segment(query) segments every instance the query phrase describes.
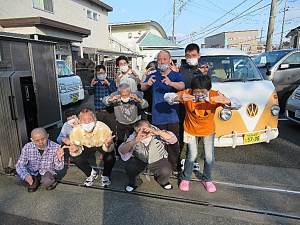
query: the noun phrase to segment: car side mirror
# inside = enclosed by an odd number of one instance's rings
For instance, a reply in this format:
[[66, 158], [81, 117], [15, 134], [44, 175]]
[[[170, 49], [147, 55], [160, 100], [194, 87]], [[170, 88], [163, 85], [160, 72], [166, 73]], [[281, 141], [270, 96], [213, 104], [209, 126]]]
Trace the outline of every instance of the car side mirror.
[[280, 67], [281, 70], [288, 69], [289, 68], [289, 64], [281, 64]]
[[266, 75], [269, 76], [271, 75], [271, 71], [270, 70], [271, 64], [269, 62], [265, 64], [266, 68], [267, 68]]

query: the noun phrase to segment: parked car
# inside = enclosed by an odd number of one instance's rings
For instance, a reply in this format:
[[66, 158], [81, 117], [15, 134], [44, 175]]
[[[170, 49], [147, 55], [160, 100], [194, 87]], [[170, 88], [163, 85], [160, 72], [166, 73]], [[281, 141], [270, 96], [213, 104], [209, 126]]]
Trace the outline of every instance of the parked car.
[[[216, 109], [214, 120], [216, 129], [215, 140], [215, 147], [223, 147], [230, 146], [234, 148], [240, 145], [245, 145], [263, 142], [269, 143], [270, 140], [275, 139], [278, 135], [278, 116], [279, 112], [278, 99], [274, 85], [271, 81], [264, 80], [254, 63], [246, 53], [240, 50], [232, 49], [202, 48], [200, 52], [201, 56], [199, 60], [199, 65], [204, 65], [209, 64], [211, 72], [212, 84], [212, 89], [217, 90], [229, 97], [236, 97], [242, 102], [242, 107], [238, 110], [229, 111], [220, 107]], [[186, 62], [184, 50], [170, 51], [173, 62], [179, 66]]]
[[61, 104], [64, 105], [77, 102], [77, 101], [85, 99], [84, 98], [84, 91], [83, 87], [82, 82], [79, 76], [75, 75], [71, 68], [67, 65], [65, 61], [61, 60], [56, 60], [59, 89]]
[[254, 59], [255, 64], [256, 64], [264, 78], [264, 79], [273, 81], [278, 95], [279, 100], [279, 104], [282, 110], [284, 110], [286, 102], [289, 97], [293, 92], [300, 84], [300, 49], [287, 49], [281, 50], [267, 52], [263, 53]]
[[288, 99], [286, 104], [285, 113], [286, 118], [287, 118], [290, 120], [294, 121], [298, 123], [300, 123], [300, 86], [297, 87], [292, 94]]

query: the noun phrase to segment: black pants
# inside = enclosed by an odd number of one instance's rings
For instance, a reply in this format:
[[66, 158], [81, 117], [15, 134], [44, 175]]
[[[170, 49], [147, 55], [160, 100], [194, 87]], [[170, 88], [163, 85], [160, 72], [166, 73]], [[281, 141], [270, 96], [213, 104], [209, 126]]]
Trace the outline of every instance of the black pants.
[[38, 174], [37, 176], [33, 176], [32, 174], [32, 177], [34, 181], [32, 185], [28, 185], [30, 184], [26, 182], [27, 181], [21, 179], [19, 175], [16, 175], [14, 180], [16, 184], [29, 188], [34, 188], [40, 184], [41, 182], [45, 187], [49, 187], [55, 185], [56, 185], [57, 181], [56, 180], [56, 176], [52, 174], [48, 171], [43, 175]]
[[118, 122], [116, 122], [117, 126], [117, 155], [119, 155], [118, 153], [118, 149], [121, 144], [125, 141], [126, 141], [125, 139], [125, 135], [127, 131], [128, 131], [130, 135], [134, 132], [134, 124], [125, 125]]
[[[126, 163], [125, 168], [126, 174], [129, 179], [129, 185], [134, 186], [140, 186], [143, 182], [139, 175], [141, 172], [145, 170], [148, 164], [136, 158], [130, 158]], [[156, 177], [157, 182], [161, 185], [164, 185], [168, 183], [168, 180], [171, 175], [172, 171], [167, 159], [163, 158], [153, 163], [149, 164], [148, 168]]]
[[97, 121], [100, 121], [104, 123], [113, 131], [113, 135], [117, 134], [116, 133], [116, 120], [115, 115], [113, 111], [113, 109], [107, 109], [107, 111], [103, 111], [99, 110], [96, 109], [96, 115]]
[[[174, 144], [170, 144], [165, 146], [166, 149], [169, 155], [168, 156], [168, 160], [170, 164], [173, 171], [178, 171], [180, 165], [178, 164], [179, 158], [179, 145], [178, 141]], [[179, 135], [179, 124], [178, 122], [176, 123], [172, 123], [161, 125], [157, 125], [158, 128], [162, 130], [171, 131], [177, 138]]]
[[89, 162], [88, 163], [88, 159], [92, 153], [98, 151], [103, 154], [104, 158], [103, 157], [104, 164], [103, 175], [109, 177], [111, 174], [111, 172], [115, 164], [116, 160], [114, 151], [110, 152], [104, 152], [102, 149], [102, 147], [96, 147], [88, 148], [84, 146], [84, 149], [81, 155], [74, 157], [73, 156], [73, 161], [76, 166], [85, 173], [85, 174], [88, 178], [91, 174], [92, 168]]

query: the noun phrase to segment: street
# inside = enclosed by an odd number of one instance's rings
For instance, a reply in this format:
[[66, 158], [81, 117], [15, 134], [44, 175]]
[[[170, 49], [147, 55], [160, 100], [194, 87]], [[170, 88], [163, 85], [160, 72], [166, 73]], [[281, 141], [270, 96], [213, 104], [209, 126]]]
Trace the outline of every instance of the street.
[[[180, 191], [177, 185], [177, 179], [173, 176], [170, 181], [174, 187], [171, 191], [163, 190], [152, 178], [150, 183], [142, 176], [144, 183], [133, 193], [127, 193], [123, 190], [128, 181], [124, 171], [124, 162], [118, 160], [111, 177], [112, 183], [107, 189], [100, 186], [100, 177], [90, 189], [82, 186], [85, 176], [76, 166], [67, 165], [60, 175], [61, 182], [55, 190], [47, 191], [42, 186], [36, 193], [27, 193], [26, 189], [13, 184], [13, 177], [0, 175], [1, 186], [0, 191], [0, 216], [1, 224], [138, 224], [197, 224], [201, 223], [210, 224], [299, 224], [300, 218], [300, 164], [300, 154], [299, 125], [281, 118], [279, 124], [279, 137], [269, 143], [263, 143], [233, 148], [215, 148], [216, 165], [213, 175], [217, 189], [216, 193], [207, 193], [197, 178], [201, 174], [197, 172], [193, 175], [189, 193]], [[93, 107], [93, 96], [87, 96], [83, 101], [72, 105], [64, 106], [63, 110], [72, 107], [79, 109], [83, 107]], [[47, 130], [50, 135], [50, 139], [55, 140], [60, 129], [53, 126]], [[200, 172], [203, 168], [203, 159], [200, 161]], [[96, 166], [102, 167], [101, 163], [97, 161]]]

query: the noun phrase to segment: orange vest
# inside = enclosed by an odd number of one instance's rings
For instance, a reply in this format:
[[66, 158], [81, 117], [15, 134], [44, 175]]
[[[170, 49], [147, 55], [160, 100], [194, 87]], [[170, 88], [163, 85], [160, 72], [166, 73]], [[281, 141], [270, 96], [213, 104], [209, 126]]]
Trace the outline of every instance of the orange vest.
[[[184, 122], [184, 131], [191, 135], [199, 137], [209, 136], [215, 132], [215, 128], [214, 117], [216, 109], [220, 106], [224, 108], [224, 104], [218, 103], [215, 102], [211, 100], [208, 102], [204, 101], [200, 102], [199, 101], [195, 102], [191, 101], [185, 102], [179, 102], [185, 105], [186, 110], [186, 114]], [[209, 98], [213, 97], [218, 95], [217, 91], [211, 90], [209, 92]], [[191, 89], [188, 89], [188, 94], [192, 95], [193, 94]], [[185, 90], [180, 92], [176, 93], [178, 95], [182, 95]]]

